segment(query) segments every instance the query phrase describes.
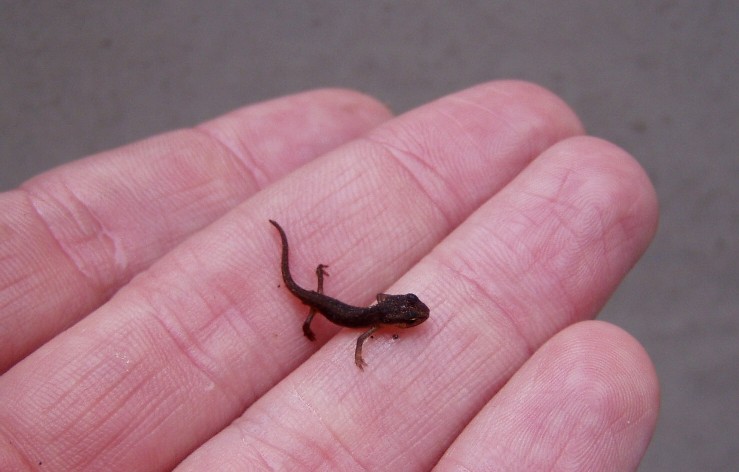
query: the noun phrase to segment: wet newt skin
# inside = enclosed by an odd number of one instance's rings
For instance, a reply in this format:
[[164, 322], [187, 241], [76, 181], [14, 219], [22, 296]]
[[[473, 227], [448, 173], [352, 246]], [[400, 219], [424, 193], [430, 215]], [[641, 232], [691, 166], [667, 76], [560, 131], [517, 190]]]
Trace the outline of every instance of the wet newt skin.
[[287, 236], [281, 226], [273, 220], [268, 220], [279, 232], [282, 244], [281, 267], [282, 276], [285, 284], [292, 294], [311, 308], [303, 326], [304, 335], [313, 342], [316, 338], [310, 328], [310, 324], [316, 312], [320, 312], [330, 321], [340, 326], [352, 328], [369, 328], [358, 337], [355, 352], [355, 363], [361, 370], [366, 364], [362, 357], [362, 348], [364, 341], [382, 326], [394, 326], [404, 328], [415, 326], [427, 320], [429, 316], [429, 308], [412, 293], [399, 295], [377, 294], [377, 303], [368, 307], [359, 307], [350, 305], [323, 294], [323, 277], [328, 275], [325, 271], [326, 265], [320, 264], [316, 268], [317, 282], [317, 290], [307, 290], [299, 286], [293, 279], [289, 269]]

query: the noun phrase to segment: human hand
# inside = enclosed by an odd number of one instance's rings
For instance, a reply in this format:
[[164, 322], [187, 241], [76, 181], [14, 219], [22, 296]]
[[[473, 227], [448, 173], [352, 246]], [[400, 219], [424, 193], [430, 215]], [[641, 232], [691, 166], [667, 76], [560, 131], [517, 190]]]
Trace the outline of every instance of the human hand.
[[[656, 196], [644, 172], [626, 153], [605, 141], [581, 136], [580, 122], [562, 102], [535, 85], [499, 81], [465, 90], [393, 119], [372, 100], [346, 91], [315, 91], [252, 106], [188, 130], [170, 133], [52, 170], [0, 198], [0, 366], [5, 372], [0, 379], [0, 470], [166, 470], [179, 465], [178, 470], [443, 470], [635, 470], [651, 437], [658, 410], [658, 383], [648, 355], [632, 337], [608, 323], [590, 321], [648, 245], [657, 224]], [[324, 293], [352, 304], [369, 304], [377, 292], [415, 293], [432, 309], [429, 321], [391, 337], [392, 330], [380, 330], [364, 346], [365, 371], [354, 366], [353, 352], [358, 330], [341, 330], [318, 315], [312, 326], [319, 340], [309, 343], [300, 329], [307, 310], [281, 285], [279, 241], [267, 219], [276, 219], [291, 233], [291, 269], [297, 281], [310, 288], [318, 262], [332, 266]]]

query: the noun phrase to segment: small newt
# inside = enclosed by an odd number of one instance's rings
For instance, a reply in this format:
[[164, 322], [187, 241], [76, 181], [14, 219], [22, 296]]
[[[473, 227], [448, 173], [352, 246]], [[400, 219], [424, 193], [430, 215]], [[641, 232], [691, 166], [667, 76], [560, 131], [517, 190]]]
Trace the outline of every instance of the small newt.
[[289, 270], [288, 253], [288, 242], [285, 232], [277, 222], [268, 220], [279, 232], [282, 244], [281, 267], [282, 276], [285, 284], [292, 294], [310, 307], [308, 316], [303, 324], [303, 333], [309, 340], [314, 341], [316, 337], [309, 327], [316, 312], [320, 312], [330, 321], [340, 326], [352, 328], [370, 328], [357, 338], [355, 354], [355, 363], [361, 370], [366, 364], [362, 357], [362, 348], [364, 341], [382, 326], [394, 326], [406, 328], [418, 325], [429, 318], [429, 308], [414, 294], [393, 295], [381, 293], [376, 295], [377, 303], [368, 307], [359, 307], [350, 305], [323, 294], [323, 277], [329, 274], [325, 271], [326, 265], [320, 264], [316, 268], [317, 282], [317, 290], [307, 290], [299, 286], [293, 279]]

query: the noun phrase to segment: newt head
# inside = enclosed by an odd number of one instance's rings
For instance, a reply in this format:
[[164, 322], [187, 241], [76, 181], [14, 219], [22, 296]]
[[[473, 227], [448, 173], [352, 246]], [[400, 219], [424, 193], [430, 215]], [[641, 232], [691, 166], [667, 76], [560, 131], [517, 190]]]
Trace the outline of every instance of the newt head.
[[419, 325], [428, 319], [430, 310], [415, 294], [410, 293], [400, 295], [378, 294], [377, 299], [378, 303], [376, 307], [381, 308], [382, 315], [381, 324], [397, 326], [403, 328], [407, 328]]

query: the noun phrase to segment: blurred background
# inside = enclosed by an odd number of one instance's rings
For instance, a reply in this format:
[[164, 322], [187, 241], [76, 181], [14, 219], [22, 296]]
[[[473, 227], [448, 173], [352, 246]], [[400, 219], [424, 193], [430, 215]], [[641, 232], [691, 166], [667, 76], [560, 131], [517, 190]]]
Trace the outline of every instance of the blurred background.
[[739, 70], [739, 1], [555, 1], [385, 1], [363, 2], [319, 1], [141, 1], [113, 2], [0, 0], [0, 190], [8, 190], [35, 174], [58, 164], [170, 129], [192, 125], [247, 103], [317, 87], [334, 86], [353, 88], [377, 97], [398, 113], [467, 86], [497, 78], [519, 78], [539, 83], [560, 95], [578, 112], [590, 133], [611, 140], [634, 154], [650, 175], [661, 199], [661, 226], [654, 243], [606, 307], [600, 318], [624, 327], [643, 343], [656, 365], [664, 395], [658, 428], [640, 471], [734, 470], [739, 461]]

